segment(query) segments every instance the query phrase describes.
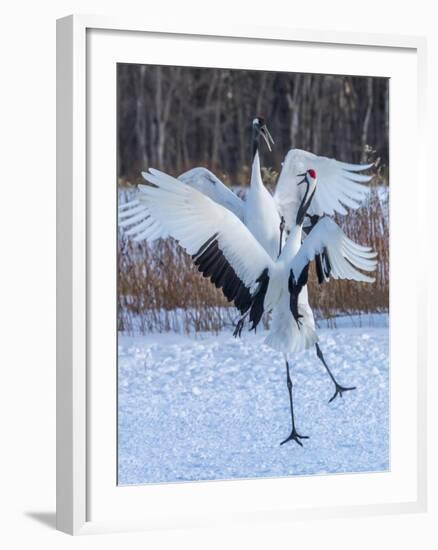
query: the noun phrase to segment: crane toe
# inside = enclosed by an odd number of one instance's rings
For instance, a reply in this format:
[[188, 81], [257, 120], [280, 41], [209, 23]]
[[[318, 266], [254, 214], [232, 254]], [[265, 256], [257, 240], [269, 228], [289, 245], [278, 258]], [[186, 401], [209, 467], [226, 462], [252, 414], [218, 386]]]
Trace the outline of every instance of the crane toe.
[[299, 446], [303, 447], [303, 445], [300, 439], [309, 439], [309, 436], [304, 436], [297, 433], [295, 429], [293, 429], [291, 433], [288, 438], [287, 438], [280, 443], [280, 446], [290, 441], [295, 441]]
[[335, 392], [334, 394], [329, 401], [330, 404], [338, 395], [342, 398], [342, 394], [347, 391], [351, 391], [356, 389], [356, 387], [344, 387], [338, 384], [336, 384], [335, 387]]

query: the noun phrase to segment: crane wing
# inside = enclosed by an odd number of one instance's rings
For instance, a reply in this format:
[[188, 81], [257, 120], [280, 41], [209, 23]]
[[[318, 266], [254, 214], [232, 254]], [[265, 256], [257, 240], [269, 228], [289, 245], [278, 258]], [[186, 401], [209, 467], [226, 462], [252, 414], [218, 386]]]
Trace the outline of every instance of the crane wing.
[[193, 257], [195, 264], [205, 277], [209, 277], [216, 287], [222, 289], [225, 296], [244, 313], [251, 306], [253, 297], [262, 283], [266, 285], [267, 271], [273, 266], [273, 262], [267, 253], [237, 216], [199, 191], [158, 170], [150, 169], [149, 173], [143, 173], [144, 178], [155, 186], [140, 185], [140, 193], [144, 196], [141, 200], [147, 211], [148, 228], [142, 230], [145, 238], [149, 238], [148, 230], [153, 238], [164, 233], [176, 239], [183, 248]]
[[295, 221], [297, 211], [301, 202], [303, 189], [296, 184], [303, 179], [297, 175], [302, 174], [310, 169], [314, 169], [318, 179], [315, 195], [309, 208], [308, 214], [321, 216], [325, 214], [332, 215], [336, 212], [346, 215], [345, 206], [354, 209], [358, 208], [367, 195], [370, 188], [361, 184], [371, 181], [372, 176], [357, 173], [370, 168], [373, 164], [349, 164], [325, 157], [318, 156], [309, 152], [297, 149], [291, 149], [285, 157], [274, 195], [274, 199], [281, 214], [285, 219], [287, 227], [291, 227]]
[[[215, 176], [212, 172], [205, 168], [201, 167], [196, 167], [180, 175], [177, 179], [208, 197], [215, 202], [233, 212], [239, 219], [243, 220], [243, 208], [244, 202]], [[158, 219], [153, 226], [154, 231], [151, 231], [151, 227], [147, 205], [147, 199], [143, 193], [139, 192], [135, 200], [125, 203], [119, 207], [119, 226], [125, 228], [130, 228], [125, 231], [127, 235], [138, 241], [146, 238], [152, 240], [159, 237], [165, 238], [169, 236]]]
[[147, 196], [138, 189], [135, 199], [118, 206], [118, 226], [124, 229], [124, 233], [135, 241], [147, 240], [152, 241], [158, 238], [165, 238], [170, 237], [164, 226], [157, 220], [152, 219], [148, 207], [148, 201]]
[[346, 279], [372, 283], [375, 279], [358, 271], [358, 269], [369, 272], [375, 271], [377, 265], [376, 254], [370, 247], [365, 247], [356, 243], [349, 239], [338, 225], [328, 217], [322, 217], [304, 240], [301, 247], [290, 265], [294, 279], [298, 281], [305, 274], [309, 264], [318, 254], [325, 258], [324, 263], [325, 275], [338, 279]]
[[245, 202], [233, 192], [219, 179], [209, 170], [203, 167], [196, 167], [180, 175], [178, 179], [199, 191], [217, 203], [234, 213], [239, 219], [243, 220], [243, 206]]

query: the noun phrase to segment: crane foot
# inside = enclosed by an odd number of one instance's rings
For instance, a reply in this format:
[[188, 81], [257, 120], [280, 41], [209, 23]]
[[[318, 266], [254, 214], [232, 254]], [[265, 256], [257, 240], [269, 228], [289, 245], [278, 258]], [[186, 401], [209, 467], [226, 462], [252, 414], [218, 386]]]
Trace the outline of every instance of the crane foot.
[[333, 401], [338, 395], [341, 397], [342, 397], [343, 392], [348, 391], [354, 390], [357, 388], [355, 387], [344, 387], [340, 385], [337, 383], [335, 383], [335, 392], [334, 394], [329, 401], [329, 403]]
[[292, 440], [302, 447], [304, 446], [300, 440], [301, 439], [309, 439], [309, 436], [305, 436], [298, 434], [294, 428], [291, 433], [290, 436], [280, 443], [280, 445], [282, 445]]

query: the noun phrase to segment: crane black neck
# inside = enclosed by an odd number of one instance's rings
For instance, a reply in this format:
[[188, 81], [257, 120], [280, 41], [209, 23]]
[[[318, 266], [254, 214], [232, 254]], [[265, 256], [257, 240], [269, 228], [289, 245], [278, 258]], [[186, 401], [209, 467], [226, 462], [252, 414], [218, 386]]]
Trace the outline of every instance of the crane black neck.
[[309, 195], [309, 183], [307, 178], [305, 182], [306, 186], [306, 190], [297, 213], [296, 222], [296, 226], [300, 226], [304, 223], [304, 219], [308, 209], [309, 209], [311, 203], [315, 193], [315, 188]]

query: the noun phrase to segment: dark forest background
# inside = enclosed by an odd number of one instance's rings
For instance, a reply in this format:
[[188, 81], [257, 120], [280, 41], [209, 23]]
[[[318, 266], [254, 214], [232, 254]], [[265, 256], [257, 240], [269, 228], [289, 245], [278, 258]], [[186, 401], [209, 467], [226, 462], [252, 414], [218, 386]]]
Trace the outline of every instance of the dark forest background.
[[388, 79], [353, 76], [322, 75], [218, 69], [118, 64], [118, 156], [119, 176], [128, 179], [136, 178], [140, 171], [150, 166], [165, 170], [175, 175], [197, 165], [203, 165], [233, 182], [242, 183], [242, 169], [249, 164], [250, 124], [255, 115], [264, 116], [275, 141], [274, 152], [264, 159], [267, 164], [278, 169], [285, 154], [291, 147], [303, 149], [349, 162], [364, 162], [371, 156], [378, 156], [384, 169], [388, 164], [388, 136], [389, 94]]
[[[347, 281], [334, 281], [319, 286], [312, 269], [309, 280], [309, 296], [317, 321], [335, 325], [338, 314], [354, 316], [355, 323], [367, 322], [365, 314], [388, 311], [389, 289], [389, 234], [388, 175], [389, 92], [388, 79], [353, 76], [342, 76], [118, 64], [118, 154], [119, 202], [125, 202], [135, 197], [135, 184], [144, 182], [139, 173], [153, 166], [175, 176], [195, 166], [206, 166], [243, 197], [249, 178], [251, 121], [257, 115], [264, 116], [276, 144], [271, 154], [262, 148], [262, 173], [265, 182], [272, 190], [285, 155], [291, 146], [348, 162], [375, 162], [370, 195], [361, 208], [347, 216], [334, 217], [349, 237], [376, 250], [379, 262], [375, 285]], [[151, 331], [218, 331], [226, 327], [231, 328], [236, 318], [236, 311], [213, 285], [199, 274], [189, 256], [171, 239], [149, 244], [145, 242], [133, 243], [119, 230], [118, 249], [118, 327], [121, 331], [147, 333]]]

